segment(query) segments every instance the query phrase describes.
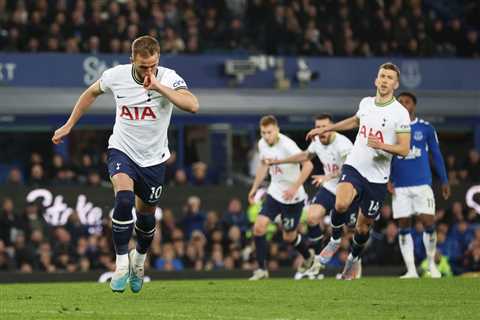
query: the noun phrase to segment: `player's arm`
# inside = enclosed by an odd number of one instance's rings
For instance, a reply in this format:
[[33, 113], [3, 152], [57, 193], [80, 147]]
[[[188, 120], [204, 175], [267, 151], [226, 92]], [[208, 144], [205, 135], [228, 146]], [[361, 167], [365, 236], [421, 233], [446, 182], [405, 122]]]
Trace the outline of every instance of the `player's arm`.
[[410, 136], [411, 138], [410, 132], [401, 132], [396, 134], [397, 140], [397, 144], [387, 144], [383, 143], [375, 136], [369, 136], [367, 145], [375, 149], [382, 150], [391, 154], [398, 155], [403, 157], [407, 156], [410, 150]]
[[199, 102], [195, 95], [192, 94], [189, 90], [185, 89], [179, 89], [175, 90], [161, 84], [158, 80], [155, 75], [151, 74], [145, 77], [143, 85], [145, 89], [152, 90], [156, 91], [161, 94], [165, 97], [180, 109], [189, 112], [194, 113], [198, 112], [199, 108]]
[[358, 127], [360, 119], [355, 115], [353, 116], [333, 124], [325, 126], [326, 127], [320, 128], [315, 128], [311, 130], [307, 133], [306, 139], [308, 140], [313, 138], [314, 136], [323, 134], [324, 133], [332, 131], [345, 131], [353, 129]]
[[89, 87], [82, 93], [77, 101], [69, 118], [63, 126], [56, 130], [52, 138], [52, 142], [55, 144], [59, 144], [62, 140], [62, 138], [69, 134], [71, 130], [82, 116], [90, 107], [99, 95], [101, 95], [103, 92], [100, 87], [100, 80], [98, 80]]
[[448, 199], [451, 192], [445, 165], [443, 157], [440, 150], [438, 138], [434, 128], [432, 126], [427, 138], [427, 143], [428, 147], [432, 154], [433, 162], [433, 166], [436, 173], [440, 178], [442, 185], [442, 195], [444, 199]]
[[298, 153], [286, 158], [282, 159], [265, 159], [265, 163], [269, 165], [273, 165], [291, 163], [302, 163], [308, 160], [310, 160], [314, 158], [315, 154], [311, 153], [307, 151], [303, 151], [299, 153]]
[[304, 183], [307, 180], [311, 173], [313, 169], [313, 165], [311, 161], [307, 160], [308, 161], [303, 161], [301, 165], [302, 166], [301, 171], [298, 178], [292, 187], [285, 191], [283, 195], [284, 199], [286, 200], [290, 200], [294, 197], [298, 190]]
[[257, 169], [255, 177], [254, 182], [249, 192], [248, 197], [249, 203], [251, 204], [255, 203], [254, 198], [255, 194], [257, 191], [259, 187], [265, 178], [268, 172], [269, 166], [262, 161], [259, 165]]

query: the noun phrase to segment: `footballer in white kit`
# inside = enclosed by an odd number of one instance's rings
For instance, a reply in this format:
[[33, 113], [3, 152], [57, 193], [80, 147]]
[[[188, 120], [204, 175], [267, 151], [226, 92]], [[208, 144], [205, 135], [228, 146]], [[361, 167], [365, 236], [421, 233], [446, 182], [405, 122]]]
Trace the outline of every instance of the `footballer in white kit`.
[[[310, 160], [317, 156], [321, 162], [323, 166], [324, 175], [314, 175], [312, 183], [319, 188], [311, 202], [307, 213], [308, 235], [310, 244], [313, 248], [317, 256], [321, 253], [323, 233], [321, 227], [322, 219], [334, 209], [335, 201], [336, 187], [338, 183], [341, 169], [346, 158], [352, 149], [353, 145], [349, 139], [340, 133], [334, 132], [327, 132], [320, 136], [315, 137], [309, 146], [307, 150], [286, 158], [274, 159], [268, 159], [268, 164], [273, 165], [288, 163], [298, 163], [306, 160]], [[327, 114], [316, 116], [315, 123], [315, 128], [321, 128], [332, 123], [332, 117]], [[350, 216], [350, 226], [355, 224], [358, 209], [355, 205], [349, 210]], [[297, 274], [297, 277], [309, 276], [317, 276], [320, 270], [316, 268], [316, 271], [311, 270], [308, 274]]]
[[[165, 171], [164, 162], [171, 156], [168, 147], [167, 133], [174, 104], [183, 111], [196, 112], [199, 108], [199, 103], [195, 96], [189, 92], [185, 81], [173, 70], [158, 66], [160, 55], [160, 47], [155, 37], [143, 36], [136, 39], [132, 45], [131, 64], [117, 66], [105, 71], [101, 78], [84, 91], [78, 100], [67, 122], [55, 132], [52, 141], [57, 144], [68, 134], [79, 119], [88, 109], [99, 95], [105, 92], [112, 92], [116, 105], [115, 109], [116, 115], [114, 128], [108, 144], [108, 168], [115, 194], [115, 203], [112, 220], [112, 236], [116, 253], [116, 268], [110, 284], [113, 292], [124, 292], [128, 282], [132, 291], [136, 293], [143, 287], [144, 265], [146, 254], [154, 235], [156, 222], [154, 215], [163, 187]], [[134, 227], [137, 235], [137, 247], [129, 252], [128, 246]], [[136, 222], [131, 212], [134, 206], [136, 210]]]
[[[313, 129], [307, 135], [307, 139], [328, 131], [347, 130], [359, 127], [353, 148], [342, 167], [340, 179], [337, 188], [335, 208], [332, 212], [332, 223], [345, 221], [347, 211], [354, 201], [358, 203], [360, 210], [352, 243], [351, 252], [346, 262], [342, 275], [342, 279], [354, 279], [358, 277], [361, 263], [360, 256], [369, 237], [369, 231], [379, 213], [387, 191], [387, 184], [390, 174], [391, 159], [393, 155], [407, 156], [410, 148], [410, 120], [407, 110], [394, 98], [394, 91], [399, 87], [400, 72], [397, 66], [391, 63], [385, 63], [380, 66], [375, 81], [377, 92], [375, 97], [366, 97], [361, 100], [357, 113], [351, 117], [322, 129]], [[328, 259], [332, 257], [339, 248], [340, 244], [332, 239], [322, 251], [321, 255]], [[333, 227], [332, 232], [336, 232]]]
[[[261, 211], [255, 222], [253, 229], [258, 267], [250, 279], [257, 280], [268, 278], [268, 273], [266, 264], [267, 246], [265, 235], [268, 225], [280, 213], [283, 230], [283, 239], [294, 246], [304, 258], [304, 264], [309, 267], [313, 262], [313, 252], [309, 251], [305, 241], [297, 231], [297, 227], [300, 220], [304, 204], [307, 197], [303, 184], [310, 174], [313, 168], [312, 162], [305, 160], [300, 169], [300, 164], [283, 164], [270, 166], [263, 160], [257, 171], [255, 179], [248, 196], [250, 203], [255, 203], [255, 193], [269, 172], [271, 180]], [[280, 133], [277, 120], [272, 116], [265, 116], [260, 121], [260, 129], [262, 137], [258, 143], [260, 159], [279, 159], [291, 156], [301, 151], [294, 141]]]

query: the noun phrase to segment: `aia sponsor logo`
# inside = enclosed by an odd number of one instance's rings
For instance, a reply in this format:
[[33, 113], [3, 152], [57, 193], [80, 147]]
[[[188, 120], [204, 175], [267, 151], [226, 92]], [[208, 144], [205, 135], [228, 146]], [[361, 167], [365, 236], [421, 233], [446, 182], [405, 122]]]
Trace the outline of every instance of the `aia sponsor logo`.
[[[362, 137], [366, 138], [369, 136], [373, 136], [377, 137], [380, 141], [382, 143], [384, 143], [384, 139], [382, 131], [373, 129], [374, 128], [368, 128], [364, 125], [362, 125], [359, 132], [359, 135], [364, 136]], [[367, 133], [368, 131], [368, 135]]]
[[151, 107], [147, 106], [138, 106], [130, 107], [123, 105], [121, 109], [120, 117], [125, 119], [132, 120], [150, 120], [152, 121], [157, 119], [157, 117], [154, 111]]

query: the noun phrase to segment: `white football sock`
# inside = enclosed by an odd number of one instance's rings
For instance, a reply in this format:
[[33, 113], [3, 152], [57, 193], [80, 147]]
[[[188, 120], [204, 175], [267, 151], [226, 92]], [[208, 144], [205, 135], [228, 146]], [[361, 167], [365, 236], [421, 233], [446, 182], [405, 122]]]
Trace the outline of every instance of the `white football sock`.
[[133, 263], [138, 266], [144, 265], [146, 258], [146, 253], [144, 254], [139, 253], [136, 249], [134, 261]]
[[407, 268], [407, 272], [410, 273], [416, 273], [416, 270], [414, 256], [414, 251], [413, 240], [411, 234], [409, 233], [410, 234], [403, 235], [399, 234], [399, 243], [403, 259]]
[[119, 255], [117, 253], [116, 258], [116, 270], [123, 270], [127, 269], [128, 271], [129, 263], [129, 259], [128, 254], [125, 254]]
[[423, 232], [423, 242], [424, 244], [429, 265], [435, 263], [434, 261], [436, 250], [436, 232], [434, 232], [430, 234], [426, 232]]

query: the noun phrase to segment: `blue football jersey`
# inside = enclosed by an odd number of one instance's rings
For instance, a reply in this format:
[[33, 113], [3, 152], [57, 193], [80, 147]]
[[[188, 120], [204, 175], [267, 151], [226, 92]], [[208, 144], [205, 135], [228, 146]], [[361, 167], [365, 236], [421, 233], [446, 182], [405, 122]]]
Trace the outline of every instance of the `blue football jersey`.
[[442, 183], [443, 184], [448, 183], [448, 179], [444, 162], [439, 146], [438, 138], [434, 128], [429, 122], [416, 118], [411, 124], [411, 141], [410, 152], [406, 157], [396, 156], [392, 157], [392, 163], [390, 180], [395, 187], [405, 187], [423, 185], [427, 184], [431, 186], [432, 178], [429, 156], [430, 151], [432, 154], [434, 168]]

